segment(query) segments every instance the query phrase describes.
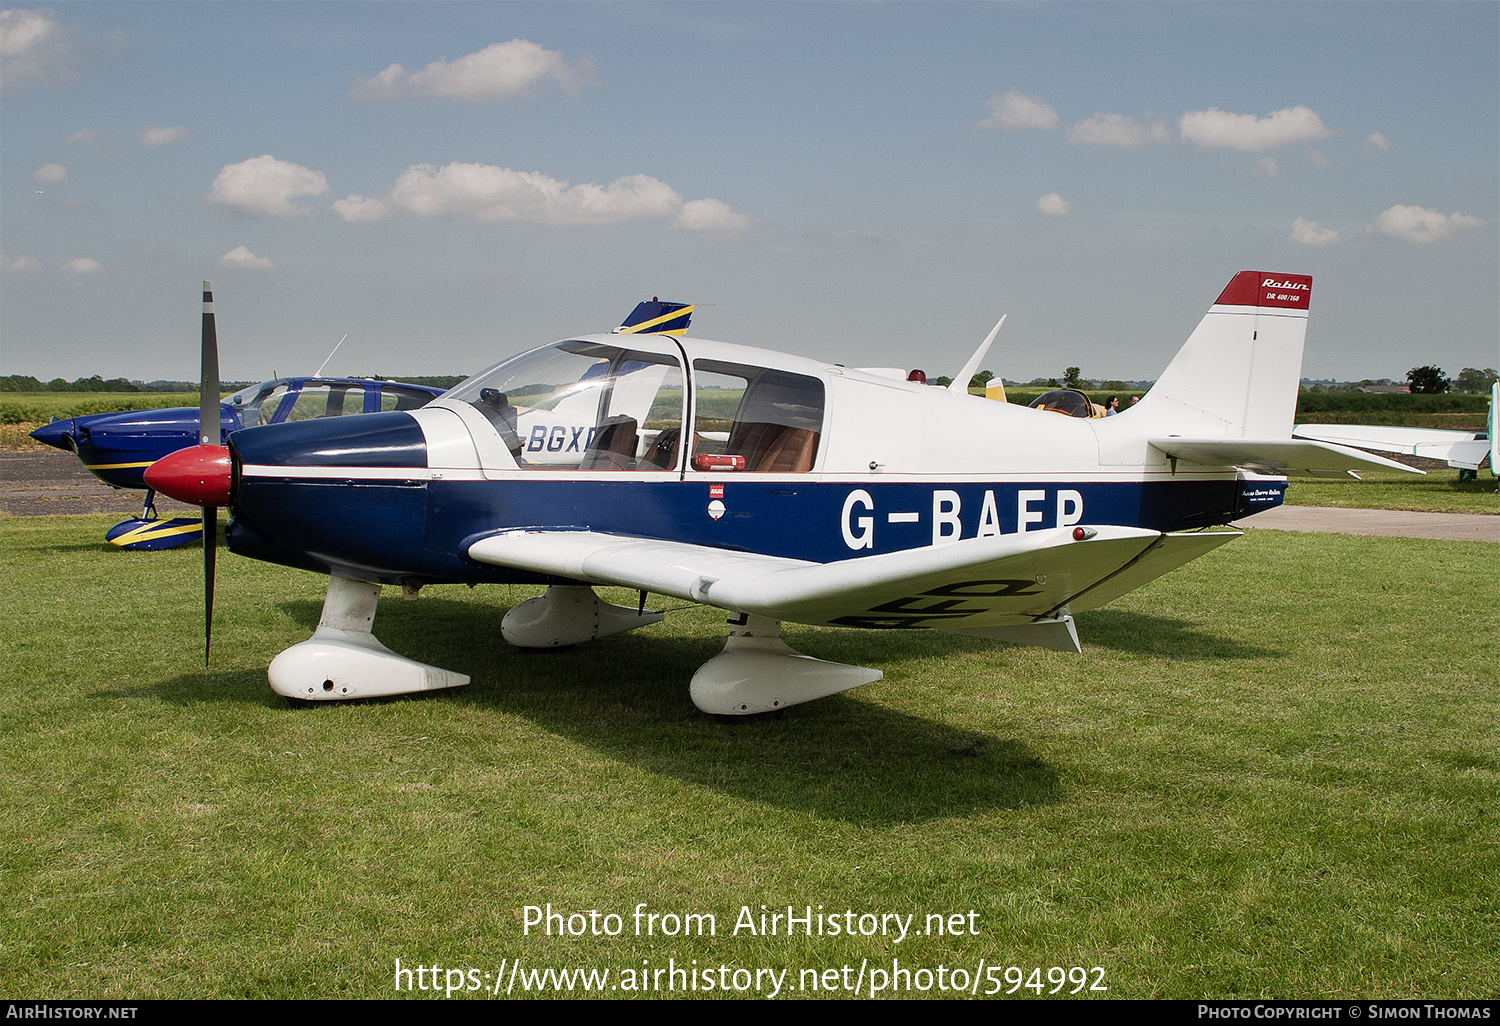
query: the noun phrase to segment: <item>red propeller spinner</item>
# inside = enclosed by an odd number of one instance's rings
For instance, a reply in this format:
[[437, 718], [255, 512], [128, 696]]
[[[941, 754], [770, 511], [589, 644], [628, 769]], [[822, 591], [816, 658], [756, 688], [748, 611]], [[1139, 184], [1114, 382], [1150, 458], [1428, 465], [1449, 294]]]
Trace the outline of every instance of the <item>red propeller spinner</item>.
[[216, 445], [197, 445], [170, 454], [155, 462], [145, 473], [145, 481], [149, 487], [180, 501], [201, 507], [228, 507], [231, 496], [231, 462], [228, 446]]

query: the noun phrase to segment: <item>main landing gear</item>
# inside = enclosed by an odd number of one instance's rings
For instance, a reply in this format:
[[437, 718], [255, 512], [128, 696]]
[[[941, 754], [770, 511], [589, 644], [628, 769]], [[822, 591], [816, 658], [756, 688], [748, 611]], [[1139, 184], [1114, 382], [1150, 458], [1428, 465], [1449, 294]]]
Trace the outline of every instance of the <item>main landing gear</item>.
[[[790, 706], [847, 690], [882, 678], [881, 671], [825, 661], [797, 653], [780, 639], [780, 621], [748, 614], [736, 614], [730, 618], [730, 632], [723, 651], [703, 665], [692, 678], [689, 695], [702, 712], [729, 717], [748, 717], [778, 712]], [[637, 609], [605, 603], [587, 586], [551, 586], [544, 595], [520, 603], [507, 614], [501, 627], [505, 640], [516, 647], [533, 650], [568, 647], [662, 621], [664, 614], [644, 609], [644, 595]]]
[[730, 632], [723, 651], [699, 668], [691, 682], [690, 693], [695, 705], [706, 713], [735, 717], [756, 716], [847, 690], [881, 679], [883, 672], [874, 669], [826, 661], [795, 652], [780, 637], [780, 621], [750, 614], [736, 614], [730, 618]]

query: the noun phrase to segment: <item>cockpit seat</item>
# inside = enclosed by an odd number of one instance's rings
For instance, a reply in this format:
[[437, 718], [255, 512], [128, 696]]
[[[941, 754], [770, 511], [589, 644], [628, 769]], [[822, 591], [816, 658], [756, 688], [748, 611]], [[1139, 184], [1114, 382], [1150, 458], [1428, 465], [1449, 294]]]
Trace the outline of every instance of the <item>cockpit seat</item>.
[[672, 428], [660, 432], [644, 457], [638, 465], [637, 469], [673, 470], [677, 468], [678, 456], [682, 434], [680, 429]]
[[626, 415], [616, 415], [603, 421], [579, 466], [579, 470], [609, 471], [630, 469], [634, 458], [638, 432], [638, 421]]
[[816, 455], [819, 433], [810, 429], [795, 428], [774, 423], [757, 422], [736, 425], [726, 447], [727, 453], [745, 456], [747, 473], [805, 473], [811, 470]]

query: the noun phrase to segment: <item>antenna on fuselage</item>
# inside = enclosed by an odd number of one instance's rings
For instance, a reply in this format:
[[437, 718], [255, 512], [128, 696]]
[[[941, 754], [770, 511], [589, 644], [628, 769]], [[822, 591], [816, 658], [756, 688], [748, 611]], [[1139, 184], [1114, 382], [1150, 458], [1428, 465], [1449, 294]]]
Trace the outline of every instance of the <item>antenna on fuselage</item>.
[[312, 377], [316, 378], [321, 376], [323, 370], [331, 360], [344, 340], [348, 338], [348, 333], [346, 333], [339, 341], [329, 355], [316, 371]]
[[998, 334], [1008, 315], [1002, 316], [959, 373], [947, 387], [949, 391], [961, 394], [968, 394], [969, 384]]

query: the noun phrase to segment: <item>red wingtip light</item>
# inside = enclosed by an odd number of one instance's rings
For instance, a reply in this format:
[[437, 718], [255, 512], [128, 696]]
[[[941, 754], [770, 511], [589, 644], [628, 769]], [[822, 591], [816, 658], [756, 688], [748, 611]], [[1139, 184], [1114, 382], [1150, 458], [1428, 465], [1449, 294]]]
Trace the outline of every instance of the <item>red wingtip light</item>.
[[198, 445], [174, 452], [152, 464], [145, 472], [145, 482], [149, 487], [180, 501], [201, 507], [228, 507], [231, 496], [231, 462], [228, 446]]
[[1089, 539], [1096, 535], [1097, 531], [1088, 528], [1080, 527], [1075, 527], [1072, 532], [1072, 536], [1075, 541], [1081, 541]]

